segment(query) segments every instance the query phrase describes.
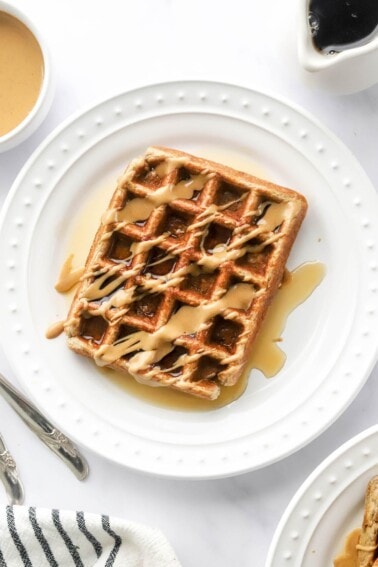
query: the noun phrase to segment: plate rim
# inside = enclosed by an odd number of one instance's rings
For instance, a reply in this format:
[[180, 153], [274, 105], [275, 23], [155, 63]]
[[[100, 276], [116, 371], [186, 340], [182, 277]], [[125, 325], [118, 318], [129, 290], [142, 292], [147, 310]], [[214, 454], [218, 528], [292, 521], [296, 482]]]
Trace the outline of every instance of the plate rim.
[[377, 194], [370, 178], [353, 153], [345, 143], [326, 125], [311, 112], [303, 107], [298, 103], [291, 100], [287, 97], [281, 96], [263, 89], [261, 90], [234, 82], [228, 82], [211, 79], [184, 79], [182, 80], [171, 80], [142, 84], [131, 89], [127, 90], [121, 90], [114, 94], [108, 97], [99, 97], [93, 101], [87, 104], [83, 104], [79, 109], [71, 113], [56, 126], [53, 129], [35, 149], [23, 165], [14, 180], [5, 198], [0, 211], [0, 228], [2, 227], [3, 219], [12, 197], [28, 168], [50, 143], [55, 138], [68, 126], [73, 123], [81, 116], [97, 108], [105, 102], [109, 102], [118, 98], [126, 94], [134, 94], [149, 88], [156, 88], [175, 85], [180, 86], [187, 84], [200, 86], [208, 84], [214, 86], [220, 86], [226, 88], [236, 88], [248, 92], [252, 92], [262, 96], [276, 101], [294, 110], [305, 117], [325, 133], [335, 143], [343, 146], [343, 150], [347, 152], [360, 168], [360, 174], [366, 177], [372, 194]]
[[[377, 200], [377, 194], [369, 178], [357, 159], [344, 143], [315, 117], [295, 103], [259, 90], [224, 82], [203, 80], [179, 80], [148, 84], [121, 92], [80, 109], [68, 117], [51, 132], [32, 154], [26, 162], [17, 176], [4, 202], [0, 215], [0, 233], [3, 229], [3, 225], [9, 208], [25, 176], [33, 164], [50, 144], [54, 140], [68, 127], [73, 124], [82, 116], [94, 111], [102, 104], [111, 102], [123, 96], [130, 96], [151, 89], [162, 89], [169, 87], [185, 88], [186, 85], [201, 87], [208, 85], [214, 88], [235, 89], [246, 95], [251, 93], [273, 101], [292, 110], [312, 123], [346, 155], [350, 156], [353, 160], [353, 167], [357, 167], [359, 176], [365, 179], [364, 190], [369, 191], [372, 197]], [[174, 473], [146, 471], [143, 467], [139, 468], [134, 464], [125, 463], [122, 459], [116, 459], [88, 445], [88, 443], [76, 438], [78, 442], [103, 457], [133, 469], [164, 477], [189, 478], [221, 478], [243, 473], [266, 466], [284, 458], [301, 449], [326, 430], [346, 409], [357, 395], [366, 382], [376, 361], [378, 353], [378, 341], [375, 343], [375, 354], [371, 358], [364, 376], [354, 391], [354, 395], [344, 402], [337, 413], [323, 423], [321, 427], [284, 453], [274, 457], [270, 456], [264, 462], [252, 465], [250, 463], [231, 471], [225, 469], [221, 472], [209, 474], [205, 471], [187, 474], [183, 471], [176, 470]], [[4, 351], [5, 356], [16, 376], [20, 381], [23, 387], [34, 397], [33, 392], [25, 384], [20, 372], [16, 370], [12, 360]], [[165, 113], [154, 113], [153, 116], [160, 116]], [[3, 338], [0, 333], [0, 340], [3, 347]], [[226, 112], [225, 116], [233, 116]], [[166, 114], [170, 113], [168, 108]]]
[[[284, 511], [278, 523], [269, 547], [265, 563], [265, 567], [275, 567], [276, 554], [278, 551], [278, 546], [282, 540], [287, 525], [302, 499], [323, 473], [327, 472], [341, 457], [347, 456], [349, 452], [361, 444], [368, 439], [378, 437], [378, 423], [365, 429], [346, 441], [329, 454], [306, 478], [297, 490]], [[309, 526], [305, 531], [307, 543], [318, 523], [314, 528]], [[295, 567], [297, 564], [291, 564]], [[378, 461], [374, 462], [378, 465]], [[303, 558], [299, 557], [300, 561]]]

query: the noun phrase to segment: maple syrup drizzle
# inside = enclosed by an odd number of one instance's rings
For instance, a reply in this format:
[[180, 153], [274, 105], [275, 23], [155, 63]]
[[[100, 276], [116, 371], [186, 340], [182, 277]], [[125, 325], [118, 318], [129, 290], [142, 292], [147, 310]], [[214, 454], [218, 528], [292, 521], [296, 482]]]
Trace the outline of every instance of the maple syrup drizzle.
[[323, 279], [325, 275], [325, 267], [322, 263], [316, 262], [310, 262], [304, 264], [291, 272], [286, 271], [283, 282], [274, 299], [271, 306], [268, 311], [264, 322], [254, 344], [249, 367], [260, 370], [267, 378], [273, 377], [283, 366], [286, 360], [286, 356], [282, 349], [278, 346], [288, 317], [292, 311], [305, 301], [313, 292]]
[[348, 534], [345, 540], [344, 544], [344, 548], [342, 552], [333, 560], [334, 567], [359, 567], [358, 558], [358, 541], [361, 533], [361, 529], [357, 528]]

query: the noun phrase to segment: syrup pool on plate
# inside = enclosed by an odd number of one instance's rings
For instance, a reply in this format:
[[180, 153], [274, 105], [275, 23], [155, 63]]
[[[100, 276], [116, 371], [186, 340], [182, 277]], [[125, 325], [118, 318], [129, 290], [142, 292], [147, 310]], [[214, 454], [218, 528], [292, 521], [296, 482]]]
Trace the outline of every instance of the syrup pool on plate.
[[334, 567], [358, 567], [357, 546], [361, 530], [360, 528], [356, 528], [356, 529], [349, 533], [345, 540], [343, 552], [336, 557], [333, 562]]

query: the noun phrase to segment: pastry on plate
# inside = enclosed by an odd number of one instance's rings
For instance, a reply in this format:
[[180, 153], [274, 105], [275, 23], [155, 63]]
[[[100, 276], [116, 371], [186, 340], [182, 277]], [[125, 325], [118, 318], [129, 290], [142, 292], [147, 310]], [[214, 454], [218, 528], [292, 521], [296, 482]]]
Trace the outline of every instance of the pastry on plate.
[[365, 498], [365, 505], [364, 516], [361, 531], [358, 542], [357, 547], [358, 567], [378, 567], [378, 476], [374, 476], [370, 481], [367, 487]]

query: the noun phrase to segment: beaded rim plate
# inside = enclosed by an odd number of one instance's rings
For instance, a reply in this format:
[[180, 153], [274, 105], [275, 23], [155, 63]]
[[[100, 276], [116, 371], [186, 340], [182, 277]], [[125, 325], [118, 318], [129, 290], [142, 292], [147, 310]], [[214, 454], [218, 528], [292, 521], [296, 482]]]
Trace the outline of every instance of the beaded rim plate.
[[[373, 187], [351, 153], [314, 118], [290, 104], [258, 92], [222, 83], [191, 81], [154, 85], [123, 93], [76, 115], [55, 131], [34, 154], [18, 176], [4, 206], [0, 226], [0, 261], [4, 268], [0, 276], [0, 305], [3, 316], [0, 338], [6, 354], [19, 380], [35, 401], [56, 423], [79, 443], [113, 461], [153, 474], [186, 478], [206, 478], [228, 476], [265, 466], [301, 448], [331, 424], [348, 406], [368, 378], [377, 354], [378, 280], [377, 250], [378, 228], [373, 222], [378, 216], [377, 197]], [[94, 194], [115, 181], [131, 158], [143, 153], [148, 145], [165, 145], [214, 159], [216, 155], [251, 163], [273, 181], [301, 191], [309, 201], [309, 211], [288, 261], [289, 270], [307, 261], [321, 260], [328, 267], [325, 279], [313, 295], [290, 316], [282, 338], [287, 361], [278, 375], [269, 381], [253, 370], [246, 392], [234, 403], [214, 411], [180, 411], [155, 406], [133, 396], [92, 369], [94, 365], [68, 350], [63, 337], [48, 342], [43, 336], [49, 324], [66, 316], [67, 303], [53, 288], [59, 268], [67, 255], [67, 240], [74, 218]]]
[[275, 533], [268, 555], [265, 567], [317, 567], [321, 565], [333, 565], [333, 559], [342, 552], [346, 537], [353, 529], [361, 527], [363, 516], [365, 490], [369, 480], [378, 473], [378, 426], [373, 426], [353, 438], [335, 451], [319, 465], [298, 490], [285, 511]]

